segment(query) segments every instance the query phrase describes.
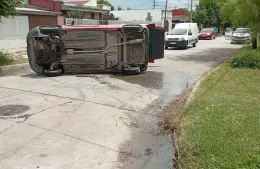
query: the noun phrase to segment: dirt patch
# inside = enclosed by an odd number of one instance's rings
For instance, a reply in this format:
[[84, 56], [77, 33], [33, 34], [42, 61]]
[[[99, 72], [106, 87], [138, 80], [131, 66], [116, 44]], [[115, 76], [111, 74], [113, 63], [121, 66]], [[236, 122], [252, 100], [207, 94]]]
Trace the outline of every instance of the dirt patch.
[[4, 105], [6, 106], [1, 106], [0, 109], [0, 116], [11, 116], [24, 113], [25, 111], [29, 110], [29, 106], [23, 105]]

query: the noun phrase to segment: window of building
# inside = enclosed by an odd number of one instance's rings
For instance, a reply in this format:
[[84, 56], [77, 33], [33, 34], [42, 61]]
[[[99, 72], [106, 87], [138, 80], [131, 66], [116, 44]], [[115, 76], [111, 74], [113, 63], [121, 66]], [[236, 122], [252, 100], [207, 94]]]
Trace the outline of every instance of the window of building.
[[95, 13], [91, 13], [91, 19], [95, 19]]

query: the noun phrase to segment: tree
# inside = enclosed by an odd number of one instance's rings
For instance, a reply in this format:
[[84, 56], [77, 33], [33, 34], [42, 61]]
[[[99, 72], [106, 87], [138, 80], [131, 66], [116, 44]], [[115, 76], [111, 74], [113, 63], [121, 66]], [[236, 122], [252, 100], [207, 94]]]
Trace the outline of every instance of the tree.
[[254, 50], [257, 46], [257, 33], [259, 33], [260, 29], [260, 10], [259, 12], [260, 6], [260, 1], [258, 0], [217, 0], [219, 1], [217, 2], [221, 4], [221, 15], [227, 18], [231, 21], [233, 26], [238, 27], [247, 27], [251, 28], [253, 37], [252, 46]]
[[193, 14], [194, 18], [194, 21], [198, 23], [200, 25], [207, 26], [205, 27], [214, 26], [219, 27], [228, 25], [229, 22], [227, 18], [223, 17], [222, 16], [220, 13], [221, 8], [219, 3], [215, 0], [200, 0], [199, 2], [199, 6], [196, 7], [196, 9]]
[[5, 17], [17, 15], [16, 7], [21, 7], [23, 4], [23, 0], [0, 0], [0, 20], [1, 22], [1, 17]]
[[97, 0], [97, 6], [100, 7], [107, 6], [111, 6], [111, 10], [113, 11], [114, 10], [114, 6], [109, 2], [106, 0]]

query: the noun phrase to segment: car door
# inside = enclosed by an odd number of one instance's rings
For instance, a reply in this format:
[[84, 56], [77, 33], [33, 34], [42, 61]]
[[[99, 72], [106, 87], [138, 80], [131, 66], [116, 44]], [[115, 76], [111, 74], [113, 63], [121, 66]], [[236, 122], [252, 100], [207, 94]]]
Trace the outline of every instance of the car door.
[[153, 63], [155, 61], [153, 60], [164, 58], [164, 54], [165, 36], [165, 29], [161, 27], [156, 27], [153, 23], [152, 25], [148, 25], [149, 31], [149, 37], [148, 41], [149, 45], [149, 62]]
[[195, 39], [194, 37], [195, 35], [194, 36], [191, 30], [192, 29], [189, 29], [188, 32], [188, 43], [190, 44], [194, 43]]

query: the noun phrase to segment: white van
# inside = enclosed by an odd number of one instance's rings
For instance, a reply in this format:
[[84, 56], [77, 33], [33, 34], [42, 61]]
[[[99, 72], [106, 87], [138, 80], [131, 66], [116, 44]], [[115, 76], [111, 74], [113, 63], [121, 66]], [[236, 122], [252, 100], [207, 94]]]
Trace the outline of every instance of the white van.
[[197, 24], [198, 23], [179, 23], [175, 25], [174, 29], [171, 30], [167, 35], [165, 39], [165, 49], [168, 49], [168, 47], [178, 47], [187, 49], [188, 45], [193, 45], [191, 46], [196, 47], [196, 45], [198, 42], [199, 30]]

